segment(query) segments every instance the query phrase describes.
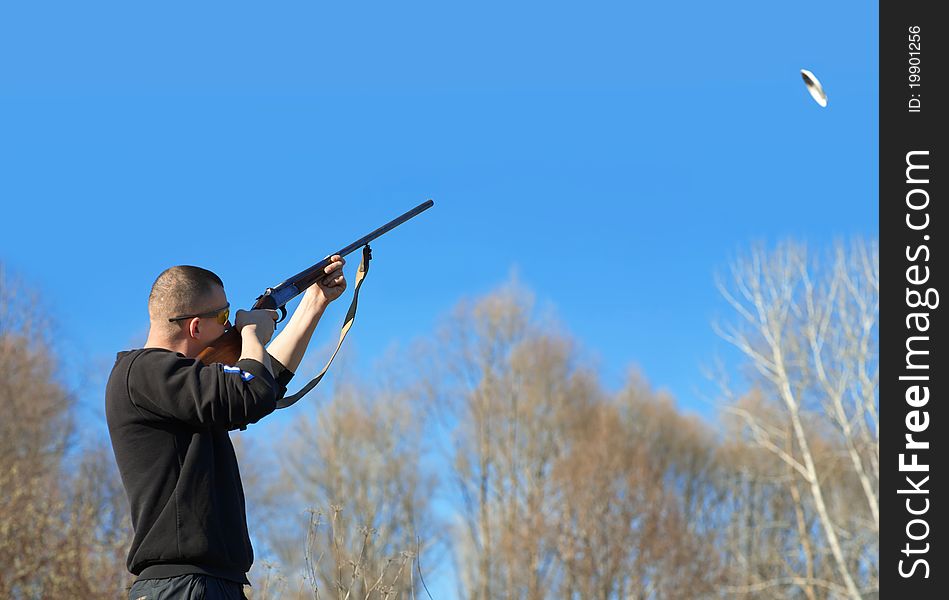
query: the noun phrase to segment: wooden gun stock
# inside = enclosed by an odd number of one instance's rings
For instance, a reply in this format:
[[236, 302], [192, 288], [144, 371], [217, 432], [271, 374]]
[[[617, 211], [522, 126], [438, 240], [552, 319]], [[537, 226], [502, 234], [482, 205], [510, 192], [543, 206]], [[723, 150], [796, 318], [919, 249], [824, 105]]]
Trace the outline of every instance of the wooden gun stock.
[[198, 355], [196, 358], [205, 364], [220, 363], [228, 365], [233, 365], [239, 360], [242, 349], [242, 338], [240, 332], [234, 327], [233, 326]]

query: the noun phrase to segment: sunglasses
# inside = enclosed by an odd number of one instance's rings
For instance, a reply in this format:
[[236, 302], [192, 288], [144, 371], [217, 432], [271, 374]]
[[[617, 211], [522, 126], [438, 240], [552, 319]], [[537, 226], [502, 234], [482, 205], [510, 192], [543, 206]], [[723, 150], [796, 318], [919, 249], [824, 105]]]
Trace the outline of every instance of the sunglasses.
[[229, 302], [225, 307], [204, 313], [185, 315], [169, 318], [169, 322], [174, 322], [194, 318], [208, 318], [215, 317], [219, 324], [224, 325], [228, 322], [229, 314]]

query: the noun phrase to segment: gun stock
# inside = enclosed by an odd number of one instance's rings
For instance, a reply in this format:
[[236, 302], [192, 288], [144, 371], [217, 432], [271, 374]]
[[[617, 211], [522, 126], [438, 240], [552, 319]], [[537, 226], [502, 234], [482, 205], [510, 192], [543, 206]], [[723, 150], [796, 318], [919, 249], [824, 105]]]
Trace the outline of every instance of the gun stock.
[[197, 359], [206, 364], [220, 363], [229, 365], [233, 365], [239, 360], [242, 349], [242, 339], [240, 333], [235, 327], [231, 327], [220, 337], [198, 355]]

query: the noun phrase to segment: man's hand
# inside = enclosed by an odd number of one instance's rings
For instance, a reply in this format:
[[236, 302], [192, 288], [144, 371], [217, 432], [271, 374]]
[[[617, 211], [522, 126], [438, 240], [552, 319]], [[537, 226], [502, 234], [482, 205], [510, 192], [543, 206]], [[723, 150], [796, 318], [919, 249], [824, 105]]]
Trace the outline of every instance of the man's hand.
[[309, 296], [308, 300], [317, 302], [318, 305], [323, 306], [327, 305], [341, 296], [346, 289], [347, 285], [342, 269], [345, 264], [345, 259], [338, 255], [334, 255], [329, 258], [333, 261], [323, 269], [326, 275], [317, 281], [316, 284], [307, 289], [305, 296]]
[[328, 304], [341, 296], [347, 285], [342, 269], [346, 261], [339, 255], [332, 255], [330, 263], [324, 269], [324, 276], [313, 285], [308, 287], [300, 304], [294, 312], [280, 334], [274, 340], [268, 349], [269, 353], [290, 371], [295, 371], [303, 359], [304, 353], [316, 327]]
[[[242, 335], [249, 332], [254, 332], [261, 345], [267, 344], [273, 335], [278, 314], [275, 310], [260, 309], [251, 311], [241, 310], [237, 311], [235, 319], [235, 327], [240, 331]], [[245, 328], [249, 328], [246, 332], [245, 333]]]

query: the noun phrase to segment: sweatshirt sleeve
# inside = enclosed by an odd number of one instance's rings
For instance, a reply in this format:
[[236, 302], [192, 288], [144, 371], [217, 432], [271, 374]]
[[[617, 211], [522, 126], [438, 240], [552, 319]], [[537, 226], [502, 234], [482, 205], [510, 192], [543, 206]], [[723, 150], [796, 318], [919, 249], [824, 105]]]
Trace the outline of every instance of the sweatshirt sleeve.
[[275, 380], [276, 380], [276, 399], [278, 400], [284, 397], [286, 393], [288, 384], [294, 375], [294, 372], [288, 369], [279, 361], [271, 355], [270, 358]]
[[274, 378], [261, 363], [251, 359], [240, 360], [233, 366], [216, 363], [210, 365], [176, 354], [155, 352], [142, 355], [131, 366], [129, 375], [131, 400], [136, 406], [164, 418], [178, 420], [196, 427], [211, 427], [242, 428], [259, 420], [275, 410], [278, 385]]

